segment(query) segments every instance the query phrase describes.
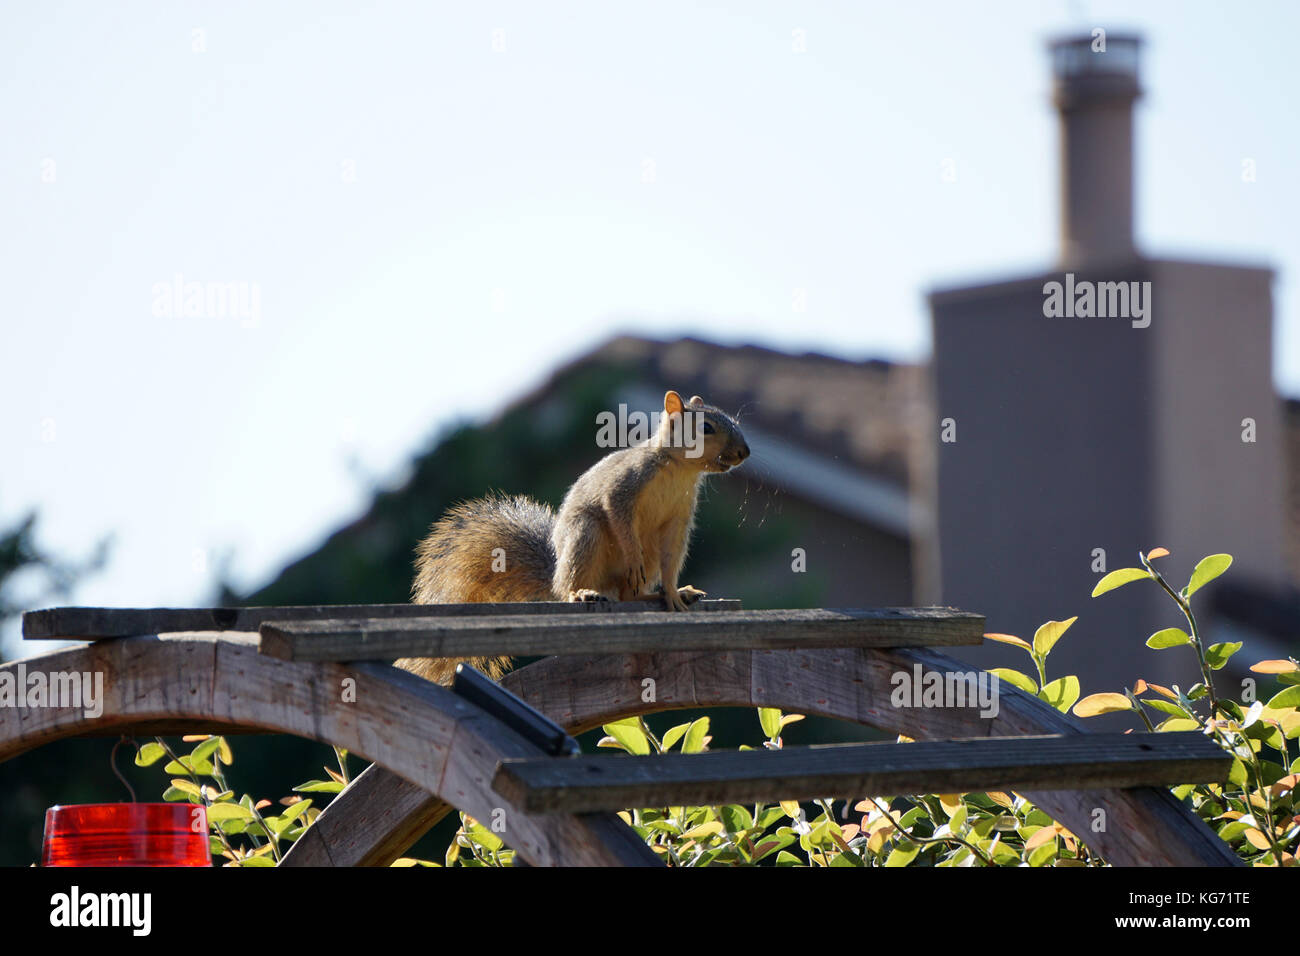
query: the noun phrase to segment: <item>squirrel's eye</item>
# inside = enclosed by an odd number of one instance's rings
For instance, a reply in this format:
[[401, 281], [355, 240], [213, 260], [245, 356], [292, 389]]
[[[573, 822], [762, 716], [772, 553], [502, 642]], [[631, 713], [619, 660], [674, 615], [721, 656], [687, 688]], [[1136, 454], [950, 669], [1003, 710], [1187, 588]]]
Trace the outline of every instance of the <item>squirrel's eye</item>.
[[712, 423], [705, 421], [702, 430], [705, 435], [709, 435], [714, 433], [715, 429]]

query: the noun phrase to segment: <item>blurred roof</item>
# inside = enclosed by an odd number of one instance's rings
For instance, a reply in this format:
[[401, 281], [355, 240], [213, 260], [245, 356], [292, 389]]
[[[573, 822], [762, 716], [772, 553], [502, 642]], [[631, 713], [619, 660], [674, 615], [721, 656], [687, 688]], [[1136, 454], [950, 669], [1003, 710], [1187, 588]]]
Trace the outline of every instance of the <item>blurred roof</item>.
[[735, 415], [741, 423], [796, 443], [802, 448], [906, 488], [914, 471], [917, 433], [925, 421], [925, 367], [874, 360], [857, 362], [812, 352], [793, 354], [752, 345], [728, 345], [691, 338], [661, 340], [621, 335], [558, 370], [545, 386], [515, 403], [522, 406], [538, 401], [556, 382], [587, 366], [606, 363], [631, 367], [644, 387], [681, 392], [686, 397], [699, 393], [707, 402]]

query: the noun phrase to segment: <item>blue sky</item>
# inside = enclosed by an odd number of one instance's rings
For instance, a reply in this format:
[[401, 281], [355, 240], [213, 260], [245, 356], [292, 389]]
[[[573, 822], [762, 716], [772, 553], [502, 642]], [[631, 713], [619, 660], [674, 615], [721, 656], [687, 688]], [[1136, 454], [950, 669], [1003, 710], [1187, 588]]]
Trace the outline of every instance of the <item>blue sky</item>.
[[[1296, 5], [1291, 3], [494, 3], [44, 3], [11, 8], [0, 41], [0, 280], [5, 291], [0, 388], [0, 519], [39, 506], [44, 546], [76, 557], [104, 533], [116, 536], [111, 565], [73, 595], [75, 604], [194, 604], [210, 596], [220, 554], [232, 551], [234, 580], [253, 586], [365, 507], [370, 477], [390, 483], [447, 422], [486, 416], [617, 330], [824, 351], [851, 358], [923, 359], [928, 350], [927, 289], [1047, 267], [1055, 256], [1057, 159], [1045, 40], [1065, 31], [1138, 29], [1146, 38], [1138, 119], [1137, 240], [1146, 253], [1268, 264], [1277, 269], [1275, 375], [1283, 392], [1300, 396], [1300, 125], [1294, 121]], [[256, 320], [159, 308], [176, 278], [206, 285], [232, 282], [257, 295]], [[1256, 182], [1242, 182], [1242, 160], [1255, 160]]]

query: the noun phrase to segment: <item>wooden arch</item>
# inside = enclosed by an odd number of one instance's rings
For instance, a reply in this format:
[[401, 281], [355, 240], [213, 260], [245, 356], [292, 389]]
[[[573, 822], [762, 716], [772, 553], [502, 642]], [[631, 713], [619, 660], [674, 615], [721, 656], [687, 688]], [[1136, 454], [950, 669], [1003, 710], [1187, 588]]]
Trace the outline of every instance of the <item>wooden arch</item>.
[[[975, 708], [900, 708], [891, 704], [895, 674], [920, 666], [924, 671], [967, 672], [971, 666], [930, 649], [752, 650], [549, 657], [505, 676], [502, 685], [575, 735], [627, 716], [696, 707], [779, 707], [786, 711], [838, 718], [921, 739], [1085, 733], [1079, 723], [1030, 695], [1002, 682], [997, 716], [983, 718]], [[1165, 788], [1116, 789], [1030, 792], [1023, 795], [1074, 832], [1112, 864], [1136, 866], [1241, 866], [1235, 853]], [[367, 770], [333, 801], [287, 855], [282, 865], [387, 865], [452, 808], [406, 778], [377, 766]], [[644, 700], [646, 678], [654, 680], [654, 700]]]
[[[341, 746], [392, 771], [392, 779], [409, 781], [428, 799], [432, 794], [486, 821], [500, 809], [506, 811], [504, 840], [533, 865], [660, 865], [654, 854], [614, 813], [526, 815], [495, 794], [489, 785], [498, 762], [505, 757], [543, 756], [543, 752], [490, 715], [450, 691], [385, 664], [363, 663], [284, 662], [258, 653], [256, 634], [198, 632], [122, 638], [60, 650], [0, 665], [0, 672], [103, 674], [102, 713], [92, 717], [83, 708], [36, 706], [0, 707], [0, 762], [57, 739], [104, 731], [177, 732], [256, 730], [291, 734]], [[355, 701], [344, 702], [345, 688]]]

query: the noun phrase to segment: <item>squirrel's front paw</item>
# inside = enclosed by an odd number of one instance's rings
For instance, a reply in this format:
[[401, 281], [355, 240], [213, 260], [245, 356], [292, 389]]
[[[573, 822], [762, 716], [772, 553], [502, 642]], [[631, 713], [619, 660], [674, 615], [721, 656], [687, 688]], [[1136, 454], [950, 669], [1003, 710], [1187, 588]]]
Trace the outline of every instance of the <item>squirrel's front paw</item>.
[[707, 592], [688, 585], [678, 588], [678, 594], [685, 604], [693, 604], [707, 596]]
[[591, 589], [577, 589], [569, 592], [569, 602], [606, 602], [610, 599], [605, 595]]
[[646, 590], [647, 575], [644, 566], [637, 566], [629, 569], [621, 589], [620, 600], [634, 600]]
[[706, 596], [706, 592], [687, 585], [678, 588], [664, 596], [670, 610], [681, 611], [686, 611], [690, 605], [695, 603]]

